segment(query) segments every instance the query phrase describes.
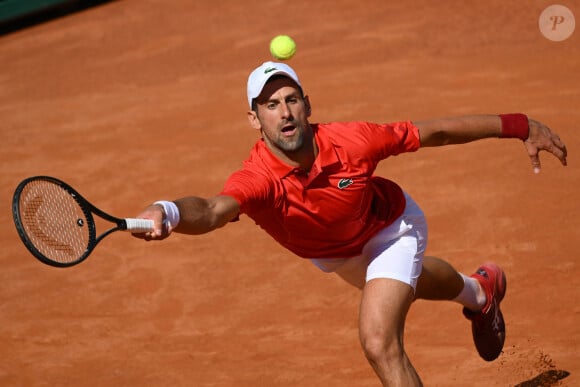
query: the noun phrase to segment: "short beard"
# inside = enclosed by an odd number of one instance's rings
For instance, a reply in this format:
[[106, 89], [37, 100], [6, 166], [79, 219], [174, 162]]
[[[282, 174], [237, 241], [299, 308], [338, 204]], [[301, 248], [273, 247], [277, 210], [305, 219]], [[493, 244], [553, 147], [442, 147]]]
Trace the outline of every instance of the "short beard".
[[284, 141], [284, 138], [280, 135], [276, 141], [271, 141], [274, 145], [283, 151], [287, 153], [293, 153], [301, 150], [304, 144], [304, 134], [301, 130], [300, 133], [296, 138], [291, 141]]

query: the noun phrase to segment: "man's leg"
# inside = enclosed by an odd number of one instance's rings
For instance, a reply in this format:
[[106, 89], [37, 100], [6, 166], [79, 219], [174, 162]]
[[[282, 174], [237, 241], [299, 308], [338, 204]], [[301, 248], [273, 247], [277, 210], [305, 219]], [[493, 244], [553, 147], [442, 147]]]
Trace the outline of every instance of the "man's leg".
[[404, 351], [403, 341], [405, 320], [410, 306], [414, 298], [412, 286], [397, 280], [380, 278], [368, 281], [363, 289], [359, 320], [360, 340], [366, 356], [384, 386], [422, 386], [421, 380]]
[[416, 295], [416, 299], [437, 300], [453, 300], [460, 294], [464, 287], [464, 281], [462, 277], [450, 264], [443, 260], [435, 257], [428, 256], [424, 256], [423, 261], [423, 268], [417, 284]]
[[359, 320], [359, 332], [361, 344], [367, 358], [384, 386], [421, 386], [422, 384], [418, 375], [404, 351], [403, 339], [406, 316], [414, 298], [414, 291], [410, 285], [395, 279], [383, 278], [377, 278], [365, 281], [369, 259], [365, 257], [357, 257], [341, 266], [335, 271], [342, 279], [354, 286], [362, 289], [362, 293]]
[[505, 325], [503, 315], [500, 308], [500, 303], [504, 297], [506, 290], [506, 280], [505, 275], [499, 267], [491, 262], [481, 265], [475, 273], [469, 277], [457, 272], [449, 263], [434, 257], [424, 257], [423, 270], [417, 285], [416, 298], [435, 300], [451, 300], [459, 303], [464, 306], [463, 314], [472, 322], [472, 335], [479, 354], [484, 360], [489, 361], [495, 360], [501, 353], [505, 340]]

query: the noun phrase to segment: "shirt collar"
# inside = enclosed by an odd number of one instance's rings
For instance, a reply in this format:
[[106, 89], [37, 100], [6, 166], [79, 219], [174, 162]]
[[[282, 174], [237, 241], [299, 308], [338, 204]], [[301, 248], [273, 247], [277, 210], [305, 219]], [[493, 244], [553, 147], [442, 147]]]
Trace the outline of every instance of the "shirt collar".
[[[333, 165], [341, 163], [331, 139], [326, 136], [318, 130], [318, 124], [310, 124], [314, 133], [316, 143], [317, 143], [319, 152], [313, 164], [313, 171], [319, 172], [328, 168]], [[260, 156], [279, 178], [283, 178], [293, 173], [298, 171], [298, 168], [289, 165], [283, 162], [270, 151], [262, 138], [257, 145]]]

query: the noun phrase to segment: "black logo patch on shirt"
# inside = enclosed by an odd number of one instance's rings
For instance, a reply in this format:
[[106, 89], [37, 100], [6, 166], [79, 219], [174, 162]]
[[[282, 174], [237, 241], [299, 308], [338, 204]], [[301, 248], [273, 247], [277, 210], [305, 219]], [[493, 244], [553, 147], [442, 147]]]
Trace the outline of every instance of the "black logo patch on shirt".
[[354, 183], [352, 179], [350, 178], [344, 178], [338, 181], [337, 187], [342, 190], [346, 188]]

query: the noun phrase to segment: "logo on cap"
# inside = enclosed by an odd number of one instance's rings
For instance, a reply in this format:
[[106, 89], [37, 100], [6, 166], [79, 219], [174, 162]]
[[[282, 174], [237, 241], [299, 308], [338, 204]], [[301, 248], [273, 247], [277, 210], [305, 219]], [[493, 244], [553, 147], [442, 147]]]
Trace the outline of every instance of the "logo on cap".
[[277, 68], [275, 67], [268, 67], [270, 68], [266, 68], [264, 72], [264, 74], [267, 74], [273, 71], [277, 70]]

